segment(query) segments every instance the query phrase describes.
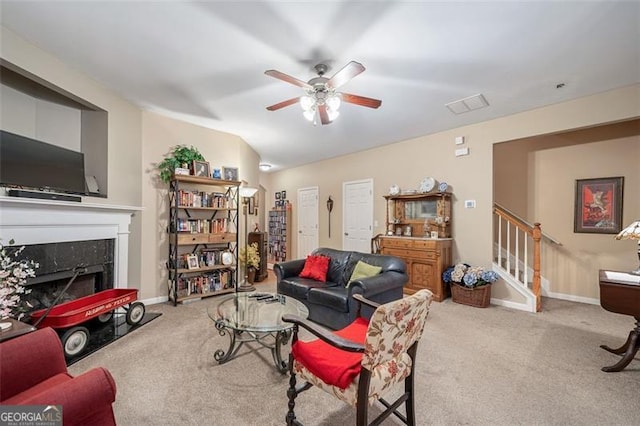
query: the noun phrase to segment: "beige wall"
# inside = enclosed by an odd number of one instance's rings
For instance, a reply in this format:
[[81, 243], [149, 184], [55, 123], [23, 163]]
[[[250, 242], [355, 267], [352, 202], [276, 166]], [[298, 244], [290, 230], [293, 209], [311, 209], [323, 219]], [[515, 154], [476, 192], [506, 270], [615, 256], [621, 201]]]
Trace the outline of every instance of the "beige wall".
[[[493, 144], [540, 135], [548, 135], [572, 129], [585, 128], [607, 123], [640, 117], [640, 84], [498, 119], [417, 138], [358, 153], [264, 175], [262, 182], [268, 192], [267, 206], [273, 206], [273, 191], [285, 189], [293, 203], [293, 233], [295, 237], [297, 224], [296, 189], [309, 186], [318, 186], [320, 195], [320, 245], [340, 248], [342, 231], [342, 182], [368, 178], [374, 179], [374, 218], [379, 223], [373, 235], [384, 232], [385, 207], [382, 196], [387, 193], [390, 185], [397, 184], [404, 189], [416, 189], [421, 179], [428, 175], [449, 183], [453, 196], [453, 214], [454, 258], [474, 264], [489, 265], [491, 261], [492, 245], [493, 163]], [[455, 136], [465, 136], [470, 156], [454, 157]], [[327, 237], [327, 212], [324, 203], [329, 195], [336, 201], [332, 215], [332, 238]], [[517, 298], [502, 282], [494, 285], [493, 297], [512, 299]], [[597, 274], [579, 278], [588, 282], [582, 287], [593, 289], [597, 284]], [[476, 209], [464, 209], [464, 200], [476, 200]], [[625, 218], [639, 214], [637, 204], [634, 210], [626, 210]], [[518, 182], [527, 182], [527, 176], [519, 176]], [[296, 253], [297, 248], [294, 236], [292, 253]], [[565, 225], [573, 229], [572, 219]], [[591, 289], [585, 295], [594, 293]], [[636, 193], [638, 188], [636, 175]]]
[[[142, 272], [142, 291], [141, 297], [147, 299], [167, 296], [167, 275], [166, 262], [169, 251], [166, 231], [169, 217], [168, 202], [168, 185], [159, 180], [156, 166], [174, 146], [181, 144], [196, 147], [210, 164], [211, 170], [225, 166], [239, 167], [239, 178], [254, 186], [258, 185], [258, 155], [242, 139], [234, 135], [209, 129], [172, 119], [149, 112], [142, 112], [143, 127], [142, 138], [142, 161], [143, 165], [142, 184], [143, 193], [142, 234], [143, 245], [142, 262], [145, 267]], [[245, 234], [241, 228], [241, 237]], [[243, 218], [239, 218], [242, 224]]]
[[[87, 201], [102, 204], [111, 204], [141, 207], [141, 191], [140, 178], [142, 174], [141, 149], [141, 110], [110, 91], [107, 90], [95, 81], [64, 64], [54, 57], [22, 39], [1, 26], [1, 50], [2, 58], [55, 85], [109, 112], [108, 129], [108, 183], [109, 193], [107, 199], [100, 198], [84, 197]], [[141, 271], [143, 266], [141, 262], [142, 244], [139, 223], [140, 217], [134, 217], [130, 235], [129, 282], [134, 287], [141, 282]]]
[[[456, 260], [487, 265], [491, 260], [491, 238], [493, 190], [493, 144], [640, 117], [640, 84], [515, 115], [401, 142], [370, 150], [279, 172], [259, 175], [257, 169], [259, 159], [256, 153], [238, 137], [146, 113], [44, 52], [2, 28], [2, 58], [104, 109], [109, 112], [108, 144], [109, 176], [109, 197], [95, 202], [145, 207], [143, 212], [134, 216], [131, 232], [129, 281], [133, 287], [139, 282], [143, 299], [166, 296], [166, 218], [166, 190], [155, 179], [154, 165], [177, 143], [197, 146], [213, 167], [229, 165], [239, 167], [241, 179], [252, 185], [261, 184], [267, 191], [265, 207], [274, 205], [273, 191], [285, 189], [294, 203], [293, 230], [297, 223], [295, 206], [297, 188], [318, 185], [320, 193], [320, 246], [341, 247], [342, 209], [342, 182], [370, 178], [374, 179], [374, 219], [379, 222], [373, 234], [384, 232], [385, 208], [382, 195], [386, 194], [390, 185], [396, 184], [405, 189], [417, 188], [421, 179], [428, 175], [449, 183], [453, 192], [453, 231]], [[471, 155], [464, 157], [454, 157], [455, 136], [465, 136]], [[327, 213], [325, 202], [329, 194], [336, 201], [332, 215], [332, 238], [327, 236]], [[494, 296], [509, 297], [509, 292], [499, 284], [494, 286]], [[477, 209], [463, 209], [463, 201], [470, 199], [477, 200]], [[632, 215], [639, 216], [637, 204], [634, 211], [625, 209], [625, 221]], [[591, 289], [596, 278], [589, 275], [586, 279]], [[615, 248], [626, 256], [629, 249]], [[620, 247], [629, 246], [627, 242], [620, 242]]]
[[543, 243], [542, 276], [548, 280], [548, 291], [551, 295], [585, 301], [596, 302], [600, 294], [596, 278], [600, 269], [629, 270], [636, 263], [635, 244], [630, 241], [615, 241], [613, 235], [574, 233], [573, 222], [576, 179], [618, 176], [624, 176], [623, 226], [640, 216], [640, 204], [637, 196], [640, 192], [640, 119], [554, 135], [531, 138], [495, 145], [495, 200], [530, 223], [541, 222], [543, 232], [560, 242], [561, 246]]

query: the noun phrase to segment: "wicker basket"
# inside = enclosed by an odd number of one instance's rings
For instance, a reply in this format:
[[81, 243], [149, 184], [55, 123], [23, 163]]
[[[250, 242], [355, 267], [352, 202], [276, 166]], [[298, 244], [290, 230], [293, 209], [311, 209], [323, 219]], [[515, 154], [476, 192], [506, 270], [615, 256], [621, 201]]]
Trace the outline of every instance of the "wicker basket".
[[489, 306], [491, 297], [491, 285], [486, 285], [474, 288], [468, 288], [460, 285], [452, 284], [451, 286], [452, 298], [453, 302], [481, 308], [485, 308]]

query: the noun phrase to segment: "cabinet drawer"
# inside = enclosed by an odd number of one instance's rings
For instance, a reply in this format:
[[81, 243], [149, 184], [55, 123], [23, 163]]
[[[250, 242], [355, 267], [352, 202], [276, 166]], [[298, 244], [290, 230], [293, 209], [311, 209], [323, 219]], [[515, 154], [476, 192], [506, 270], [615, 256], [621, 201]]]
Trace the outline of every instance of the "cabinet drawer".
[[381, 247], [386, 248], [409, 248], [413, 245], [411, 240], [396, 239], [384, 239], [384, 237], [381, 241]]
[[210, 244], [225, 243], [235, 241], [235, 233], [192, 233], [186, 234], [177, 234], [177, 245], [202, 244]]
[[413, 247], [417, 249], [432, 249], [432, 250], [436, 248], [436, 241], [434, 240], [416, 240], [414, 241], [413, 242]]
[[386, 248], [382, 250], [382, 254], [386, 254], [403, 258], [419, 259], [428, 260], [435, 260], [436, 256], [435, 252], [430, 251], [426, 251], [403, 249], [398, 249], [392, 248], [388, 249]]

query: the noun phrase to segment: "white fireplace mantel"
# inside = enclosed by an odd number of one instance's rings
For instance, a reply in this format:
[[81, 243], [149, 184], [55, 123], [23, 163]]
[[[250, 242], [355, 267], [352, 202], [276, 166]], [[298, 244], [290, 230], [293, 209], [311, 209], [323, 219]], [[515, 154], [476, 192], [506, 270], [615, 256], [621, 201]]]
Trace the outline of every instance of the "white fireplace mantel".
[[0, 196], [0, 241], [4, 246], [13, 238], [15, 246], [104, 239], [115, 239], [114, 268], [114, 288], [128, 287], [128, 251], [131, 216], [137, 211], [142, 211], [141, 207], [46, 200]]

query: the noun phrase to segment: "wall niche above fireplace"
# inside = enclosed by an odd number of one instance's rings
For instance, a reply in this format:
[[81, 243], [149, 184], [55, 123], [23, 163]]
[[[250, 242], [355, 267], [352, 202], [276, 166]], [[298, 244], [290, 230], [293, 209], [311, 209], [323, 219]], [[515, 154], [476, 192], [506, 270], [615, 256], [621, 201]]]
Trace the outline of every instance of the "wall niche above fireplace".
[[3, 101], [0, 111], [0, 121], [3, 130], [33, 139], [84, 153], [84, 167], [91, 196], [106, 198], [108, 193], [108, 115], [107, 111], [9, 62], [0, 58], [0, 89]]

